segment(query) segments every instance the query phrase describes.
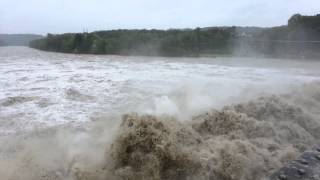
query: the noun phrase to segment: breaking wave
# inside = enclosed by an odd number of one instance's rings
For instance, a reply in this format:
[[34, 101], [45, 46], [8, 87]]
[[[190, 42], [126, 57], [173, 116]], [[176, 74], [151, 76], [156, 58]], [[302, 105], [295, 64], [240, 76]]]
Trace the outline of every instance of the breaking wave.
[[120, 118], [109, 118], [103, 121], [89, 124], [84, 128], [76, 128], [62, 127], [35, 131], [27, 136], [3, 137], [0, 144], [2, 148], [0, 164], [0, 174], [2, 179], [19, 180], [103, 180], [107, 179], [124, 180], [138, 180], [149, 179], [160, 180], [164, 179], [231, 180], [249, 180], [266, 179], [287, 162], [295, 158], [303, 151], [318, 143], [320, 138], [320, 83], [316, 82], [304, 85], [285, 94], [263, 96], [241, 103], [231, 104], [220, 109], [213, 109], [193, 116], [191, 120], [178, 120], [174, 117], [166, 115], [148, 115], [135, 113], [125, 114]]

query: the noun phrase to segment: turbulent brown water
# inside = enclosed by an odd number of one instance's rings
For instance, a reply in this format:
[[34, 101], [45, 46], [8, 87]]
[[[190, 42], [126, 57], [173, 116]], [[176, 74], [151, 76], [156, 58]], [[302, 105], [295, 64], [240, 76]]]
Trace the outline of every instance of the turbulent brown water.
[[[104, 180], [108, 179], [123, 180], [158, 179], [249, 180], [268, 179], [269, 175], [291, 160], [295, 158], [303, 151], [319, 143], [320, 133], [320, 82], [317, 62], [301, 62], [283, 60], [278, 67], [267, 60], [254, 60], [258, 65], [250, 66], [247, 59], [242, 66], [227, 59], [221, 59], [230, 63], [224, 64], [218, 59], [151, 59], [147, 62], [127, 57], [116, 57], [111, 62], [108, 56], [86, 56], [87, 60], [73, 61], [72, 68], [65, 68], [70, 59], [82, 59], [78, 56], [48, 53], [18, 48], [13, 53], [11, 48], [0, 51], [1, 65], [0, 74], [8, 74], [0, 79], [2, 90], [0, 104], [1, 129], [3, 133], [0, 137], [0, 179], [17, 180]], [[40, 113], [50, 113], [64, 114], [57, 123], [43, 123], [40, 127], [38, 122], [43, 118]], [[122, 69], [111, 76], [104, 74], [106, 81], [99, 77], [102, 72], [109, 72], [115, 69]], [[140, 75], [130, 70], [140, 66], [146, 67]], [[29, 83], [13, 85], [15, 79], [24, 78]], [[87, 121], [73, 122], [74, 118], [90, 116]], [[84, 65], [93, 66], [80, 74], [79, 68]], [[128, 58], [129, 62], [119, 62], [118, 58]], [[86, 86], [93, 87], [88, 91], [83, 91]], [[77, 116], [78, 112], [87, 113], [83, 116]], [[38, 76], [45, 66], [48, 73], [43, 72]], [[24, 122], [28, 124], [29, 129], [23, 127]], [[22, 72], [12, 75], [9, 71]], [[29, 109], [37, 112], [27, 114]], [[42, 122], [51, 122], [50, 117]], [[23, 66], [24, 60], [29, 58], [28, 62]], [[176, 86], [182, 80], [185, 84]], [[101, 90], [104, 85], [108, 92]], [[173, 77], [168, 79], [164, 74]], [[44, 77], [46, 81], [38, 81]], [[194, 82], [202, 80], [206, 83]], [[117, 93], [109, 95], [110, 91]], [[60, 105], [66, 105], [62, 110]], [[160, 70], [166, 72], [158, 74]], [[103, 80], [96, 84], [98, 79]]]

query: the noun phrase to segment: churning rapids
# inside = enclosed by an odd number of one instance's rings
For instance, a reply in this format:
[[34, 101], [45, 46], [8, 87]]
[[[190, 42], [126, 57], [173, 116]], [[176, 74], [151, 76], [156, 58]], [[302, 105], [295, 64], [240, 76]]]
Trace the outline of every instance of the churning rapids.
[[256, 180], [265, 179], [287, 162], [297, 157], [299, 153], [319, 143], [320, 137], [320, 61], [246, 58], [171, 58], [77, 55], [43, 52], [23, 47], [0, 47], [0, 180], [168, 180]]

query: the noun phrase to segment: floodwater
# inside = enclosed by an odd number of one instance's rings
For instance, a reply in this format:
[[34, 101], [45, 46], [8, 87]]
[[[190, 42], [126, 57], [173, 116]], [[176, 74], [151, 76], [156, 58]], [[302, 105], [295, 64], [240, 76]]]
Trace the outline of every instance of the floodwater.
[[319, 114], [320, 102], [320, 61], [314, 60], [267, 59], [259, 58], [178, 58], [156, 57], [137, 57], [98, 55], [79, 55], [44, 52], [24, 47], [0, 47], [0, 135], [2, 145], [0, 149], [2, 160], [0, 164], [0, 176], [6, 179], [110, 179], [215, 179], [219, 180], [248, 179], [264, 179], [288, 161], [296, 157], [302, 151], [318, 143], [320, 126]]

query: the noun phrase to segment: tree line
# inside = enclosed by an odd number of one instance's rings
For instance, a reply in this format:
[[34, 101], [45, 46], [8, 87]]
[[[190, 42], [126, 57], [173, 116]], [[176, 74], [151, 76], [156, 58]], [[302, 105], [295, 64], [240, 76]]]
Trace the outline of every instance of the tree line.
[[198, 28], [194, 29], [178, 30], [122, 30], [100, 31], [89, 33], [70, 33], [57, 35], [49, 34], [43, 39], [34, 41], [30, 43], [31, 47], [43, 50], [70, 53], [81, 53], [104, 54], [138, 55], [148, 55], [171, 56], [197, 56], [201, 53], [212, 53], [223, 54], [230, 53], [231, 49], [229, 41], [232, 40], [235, 35], [235, 27], [229, 27], [227, 28], [212, 28], [208, 30]]
[[212, 55], [230, 55], [235, 54], [243, 56], [261, 55], [275, 57], [319, 57], [320, 44], [315, 41], [320, 41], [320, 15], [312, 16], [304, 16], [297, 14], [288, 19], [288, 25], [271, 28], [239, 27], [216, 27], [189, 29], [151, 30], [118, 30], [100, 31], [85, 33], [48, 34], [46, 38], [30, 42], [30, 47], [48, 51], [71, 53], [110, 54], [128, 55], [173, 56], [189, 56]]

